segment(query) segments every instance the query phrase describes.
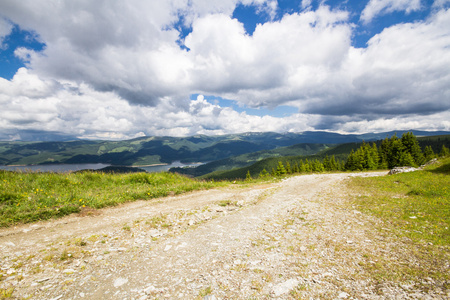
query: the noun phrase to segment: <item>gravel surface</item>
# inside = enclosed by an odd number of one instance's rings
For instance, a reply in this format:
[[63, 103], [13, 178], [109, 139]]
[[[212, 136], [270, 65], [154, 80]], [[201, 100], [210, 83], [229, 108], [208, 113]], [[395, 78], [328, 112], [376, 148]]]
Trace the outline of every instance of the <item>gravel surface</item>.
[[241, 188], [233, 187], [197, 192], [149, 201], [140, 201], [102, 210], [87, 210], [76, 216], [0, 230], [0, 287], [3, 294], [12, 293], [12, 298], [47, 299], [320, 299], [450, 299], [450, 292], [443, 283], [438, 283], [429, 278], [419, 283], [379, 281], [369, 277], [368, 266], [382, 262], [401, 262], [406, 259], [402, 252], [403, 242], [391, 234], [375, 229], [380, 221], [356, 210], [349, 205], [349, 195], [343, 182], [352, 176], [380, 176], [386, 173], [372, 173], [307, 175], [288, 178], [278, 183]]

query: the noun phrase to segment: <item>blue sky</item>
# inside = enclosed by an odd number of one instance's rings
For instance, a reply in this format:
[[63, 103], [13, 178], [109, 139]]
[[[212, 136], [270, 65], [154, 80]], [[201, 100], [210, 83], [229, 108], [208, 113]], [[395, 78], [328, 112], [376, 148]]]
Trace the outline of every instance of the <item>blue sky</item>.
[[86, 138], [123, 139], [146, 135], [169, 135], [220, 134], [255, 131], [299, 132], [309, 130], [324, 130], [345, 133], [416, 129], [427, 130], [450, 130], [450, 0], [381, 0], [349, 1], [227, 0], [109, 1], [82, 2], [47, 0], [3, 0], [0, 7], [0, 140], [40, 139], [44, 136]]

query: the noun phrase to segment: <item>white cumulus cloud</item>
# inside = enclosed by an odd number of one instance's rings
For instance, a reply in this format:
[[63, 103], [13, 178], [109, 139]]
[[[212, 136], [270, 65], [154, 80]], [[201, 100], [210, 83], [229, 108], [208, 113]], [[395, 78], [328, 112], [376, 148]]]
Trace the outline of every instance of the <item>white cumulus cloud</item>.
[[[214, 134], [250, 131], [298, 131], [316, 129], [349, 130], [382, 128], [381, 122], [390, 126], [422, 128], [424, 123], [434, 129], [450, 129], [446, 117], [450, 108], [450, 10], [443, 8], [448, 1], [437, 0], [430, 16], [427, 20], [398, 24], [387, 28], [370, 39], [366, 48], [356, 48], [351, 44], [356, 29], [350, 20], [350, 11], [334, 9], [323, 4], [313, 11], [309, 0], [302, 2], [308, 9], [257, 25], [251, 36], [246, 32], [243, 24], [231, 17], [238, 4], [257, 6], [257, 10], [273, 17], [278, 9], [276, 0], [229, 0], [105, 1], [2, 0], [0, 4], [0, 40], [10, 34], [14, 23], [24, 30], [31, 30], [46, 47], [41, 51], [20, 47], [13, 52], [27, 64], [10, 80], [0, 79], [0, 130], [48, 130], [81, 137], [100, 138], [132, 137], [138, 135], [188, 135], [200, 133]], [[191, 94], [212, 95], [235, 101], [242, 107], [269, 108], [287, 105], [297, 109], [298, 113], [282, 118], [256, 116], [211, 103], [201, 96], [194, 100], [189, 100]], [[420, 1], [370, 0], [360, 18], [367, 23], [380, 15], [396, 11], [412, 12], [421, 9]], [[181, 42], [180, 22], [190, 28]]]
[[4, 19], [0, 17], [0, 51], [4, 49], [7, 46], [3, 44], [3, 42], [4, 38], [10, 34], [13, 28], [13, 25], [9, 22]]
[[371, 22], [376, 16], [381, 15], [388, 14], [397, 11], [404, 11], [408, 13], [422, 9], [421, 8], [421, 0], [370, 0], [364, 9], [361, 15], [361, 20], [366, 23]]

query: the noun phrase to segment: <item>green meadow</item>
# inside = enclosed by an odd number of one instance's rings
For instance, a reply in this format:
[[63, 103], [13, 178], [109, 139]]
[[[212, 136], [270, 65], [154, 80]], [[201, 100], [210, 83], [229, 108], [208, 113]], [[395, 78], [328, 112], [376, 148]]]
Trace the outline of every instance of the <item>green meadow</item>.
[[398, 234], [409, 238], [417, 242], [426, 242], [438, 245], [450, 245], [450, 156], [437, 164], [428, 166], [425, 170], [380, 177], [364, 178], [354, 178], [350, 184], [351, 187], [357, 189], [360, 195], [356, 199], [354, 204], [361, 210], [381, 218]]
[[144, 200], [183, 193], [194, 190], [207, 189], [228, 184], [227, 183], [195, 180], [173, 173], [143, 173], [119, 174], [88, 172], [68, 173], [61, 174], [55, 173], [41, 173], [0, 171], [0, 227], [5, 227], [20, 223], [27, 223], [61, 217], [73, 213], [77, 213], [85, 209], [96, 209], [115, 205], [140, 199]]

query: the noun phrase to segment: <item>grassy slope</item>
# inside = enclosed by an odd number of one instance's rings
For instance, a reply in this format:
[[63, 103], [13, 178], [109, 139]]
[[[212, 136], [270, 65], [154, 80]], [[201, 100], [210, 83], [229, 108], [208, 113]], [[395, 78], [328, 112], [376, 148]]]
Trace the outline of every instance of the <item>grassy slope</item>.
[[443, 288], [450, 289], [450, 275], [449, 271], [450, 248], [450, 158], [445, 158], [439, 165], [429, 166], [426, 170], [381, 177], [367, 178], [354, 178], [348, 185], [349, 189], [353, 191], [353, 199], [350, 206], [354, 209], [376, 216], [383, 223], [374, 226], [384, 235], [394, 234], [400, 242], [393, 245], [399, 256], [394, 262], [382, 256], [378, 257], [367, 257], [369, 263], [360, 265], [371, 274], [371, 277], [381, 281], [390, 280], [415, 281], [417, 285], [426, 285], [435, 280], [444, 284]]
[[356, 200], [356, 205], [362, 210], [387, 220], [394, 226], [399, 233], [417, 241], [422, 240], [441, 245], [450, 245], [450, 158], [446, 158], [438, 165], [430, 165], [426, 170], [381, 177], [367, 178], [353, 178], [352, 186], [360, 190], [362, 195]]
[[216, 183], [193, 180], [173, 173], [145, 173], [123, 174], [113, 174], [86, 172], [61, 174], [51, 173], [20, 173], [4, 171], [0, 171], [0, 227], [8, 226], [18, 223], [24, 223], [64, 216], [73, 213], [79, 212], [84, 208], [100, 208], [140, 199], [144, 200], [194, 190], [203, 189], [225, 184], [227, 183]]

